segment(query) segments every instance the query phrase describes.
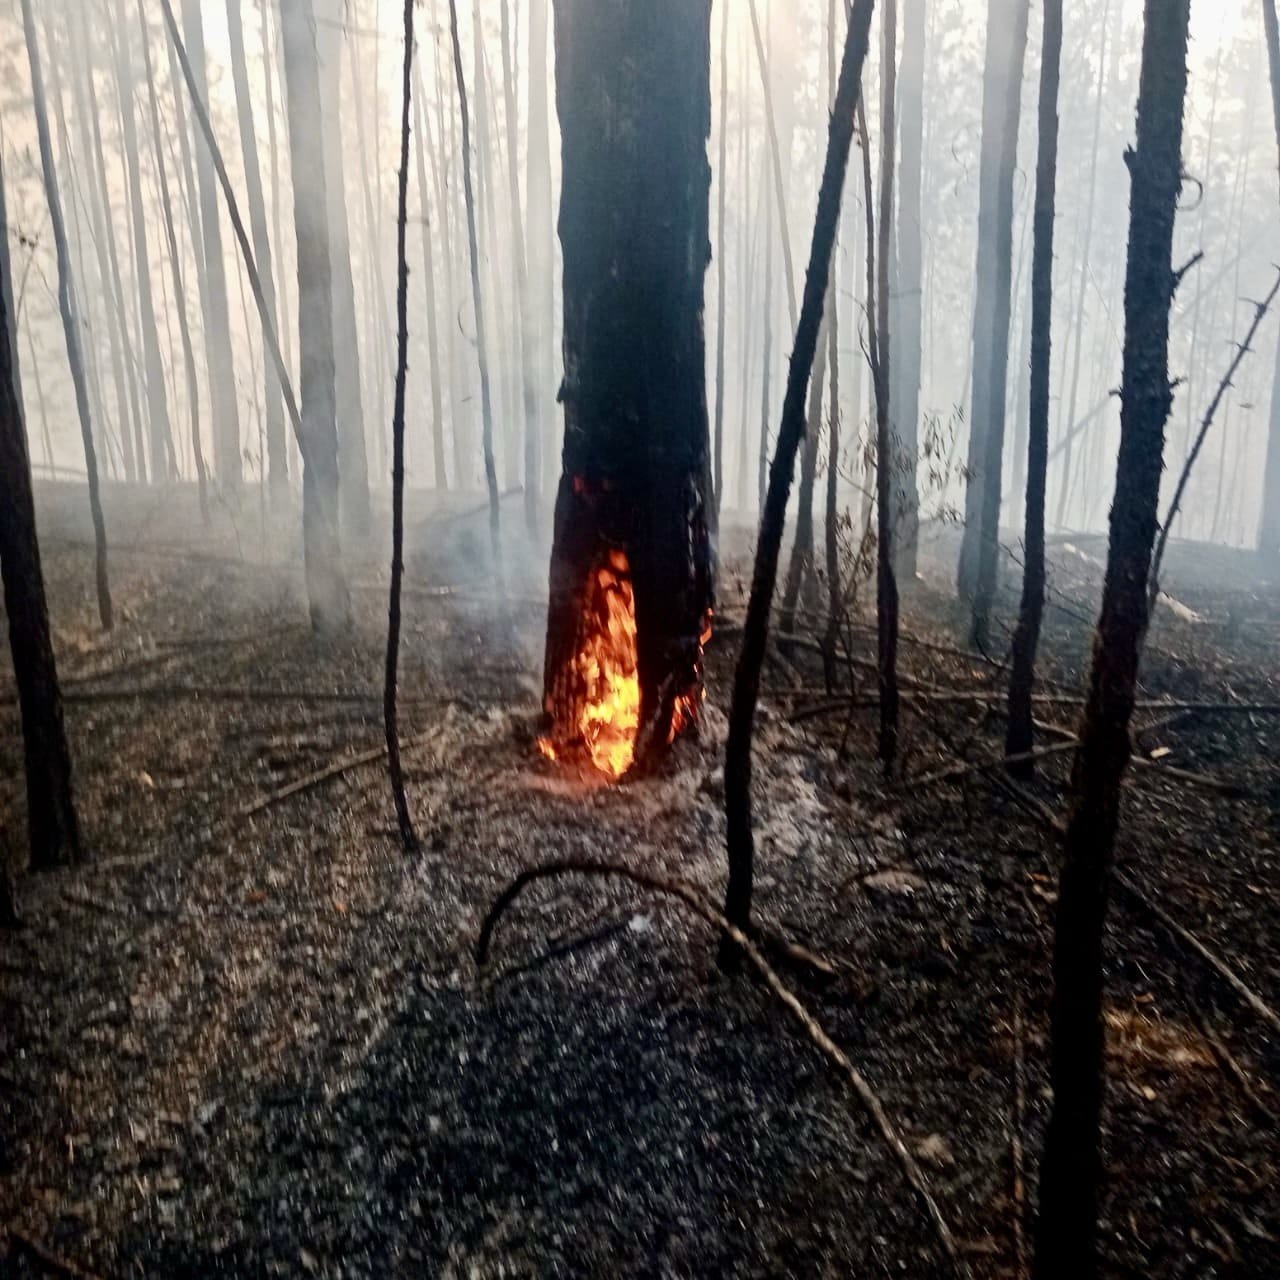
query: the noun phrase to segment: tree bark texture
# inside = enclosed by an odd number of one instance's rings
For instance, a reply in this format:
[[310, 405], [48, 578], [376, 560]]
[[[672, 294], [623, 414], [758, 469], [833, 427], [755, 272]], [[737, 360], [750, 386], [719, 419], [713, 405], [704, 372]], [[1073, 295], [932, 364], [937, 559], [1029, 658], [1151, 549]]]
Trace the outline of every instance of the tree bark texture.
[[1101, 1128], [1103, 1089], [1102, 944], [1112, 856], [1119, 819], [1121, 784], [1130, 753], [1130, 727], [1141, 644], [1148, 618], [1147, 587], [1157, 523], [1165, 428], [1173, 400], [1168, 370], [1169, 314], [1176, 283], [1171, 261], [1174, 220], [1181, 184], [1189, 0], [1146, 0], [1135, 148], [1126, 154], [1131, 181], [1121, 405], [1121, 430], [1107, 564], [1088, 695], [1073, 774], [1071, 813], [1066, 838], [1054, 933], [1051, 1060], [1053, 1101], [1042, 1166], [1034, 1275], [1037, 1280], [1087, 1280], [1098, 1273], [1097, 1220], [1102, 1181]]
[[564, 262], [564, 449], [555, 508], [543, 701], [554, 741], [573, 743], [585, 694], [574, 663], [591, 617], [585, 597], [598, 569], [621, 552], [634, 596], [640, 704], [640, 760], [669, 739], [677, 697], [701, 702], [701, 635], [714, 599], [703, 293], [709, 254], [710, 0], [555, 0], [556, 98], [563, 145], [563, 182], [559, 226]]

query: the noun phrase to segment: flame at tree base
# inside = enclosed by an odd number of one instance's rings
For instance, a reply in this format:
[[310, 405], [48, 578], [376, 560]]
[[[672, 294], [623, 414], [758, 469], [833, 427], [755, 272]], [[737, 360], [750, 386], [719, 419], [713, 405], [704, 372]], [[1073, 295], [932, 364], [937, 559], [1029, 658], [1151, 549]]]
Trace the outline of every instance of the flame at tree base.
[[[592, 575], [583, 597], [583, 639], [572, 661], [574, 680], [582, 694], [574, 732], [585, 747], [594, 766], [610, 780], [620, 779], [633, 765], [641, 724], [641, 690], [639, 681], [636, 612], [628, 559], [621, 550], [613, 549]], [[701, 685], [701, 648], [710, 637], [710, 610], [704, 620], [695, 670], [699, 691], [680, 694], [675, 698], [665, 742], [669, 744], [697, 722], [705, 692]], [[551, 761], [559, 758], [555, 742], [544, 736], [537, 740], [538, 749]]]

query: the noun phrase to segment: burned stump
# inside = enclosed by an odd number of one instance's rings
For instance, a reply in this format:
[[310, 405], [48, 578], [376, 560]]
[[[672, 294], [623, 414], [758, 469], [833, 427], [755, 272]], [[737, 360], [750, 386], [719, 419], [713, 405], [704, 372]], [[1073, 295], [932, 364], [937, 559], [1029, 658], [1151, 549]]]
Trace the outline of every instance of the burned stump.
[[564, 448], [555, 508], [544, 680], [545, 741], [552, 753], [586, 747], [601, 770], [615, 777], [650, 758], [697, 718], [702, 698], [702, 649], [713, 603], [713, 554], [708, 522], [710, 489], [703, 290], [709, 255], [710, 6], [707, 0], [556, 0], [555, 13], [557, 105], [562, 131], [563, 183], [559, 227], [564, 263]]

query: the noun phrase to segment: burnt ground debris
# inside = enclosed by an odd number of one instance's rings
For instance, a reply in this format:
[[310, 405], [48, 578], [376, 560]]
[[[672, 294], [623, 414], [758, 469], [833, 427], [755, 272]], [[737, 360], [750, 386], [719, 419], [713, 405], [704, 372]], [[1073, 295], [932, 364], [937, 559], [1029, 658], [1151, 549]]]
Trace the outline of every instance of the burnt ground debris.
[[[89, 542], [70, 535], [75, 491], [48, 488], [45, 560], [89, 863], [18, 883], [24, 928], [0, 933], [0, 1218], [12, 1233], [0, 1272], [43, 1275], [25, 1240], [96, 1275], [945, 1275], [945, 1267], [904, 1179], [841, 1082], [763, 988], [715, 969], [715, 940], [700, 921], [625, 886], [565, 879], [534, 887], [502, 922], [489, 968], [479, 975], [469, 953], [487, 905], [520, 868], [552, 857], [599, 856], [683, 878], [718, 898], [724, 872], [721, 758], [747, 551], [746, 530], [722, 532], [721, 638], [711, 644], [705, 732], [657, 775], [616, 787], [536, 755], [528, 730], [538, 704], [544, 560], [508, 558], [509, 627], [487, 591], [485, 514], [457, 498], [449, 516], [411, 502], [401, 690], [406, 776], [425, 852], [409, 859], [399, 850], [384, 770], [366, 763], [246, 813], [287, 785], [379, 744], [385, 577], [379, 548], [351, 556], [357, 627], [325, 644], [307, 632], [298, 565], [280, 558], [286, 542], [219, 514], [219, 538], [206, 541], [193, 500], [110, 498], [120, 625], [110, 638], [96, 631]], [[760, 919], [832, 961], [835, 980], [801, 985], [803, 1000], [870, 1079], [920, 1161], [976, 1275], [1015, 1276], [1018, 1202], [1029, 1208], [1044, 1122], [1048, 944], [1058, 847], [1032, 810], [989, 769], [919, 786], [931, 772], [1000, 755], [1004, 679], [999, 628], [989, 663], [963, 653], [945, 582], [952, 548], [924, 546], [923, 578], [904, 594], [904, 675], [969, 700], [907, 702], [901, 783], [886, 786], [875, 763], [873, 671], [854, 666], [858, 706], [825, 711], [820, 659], [795, 645], [768, 665], [756, 757]], [[1266, 1025], [1161, 926], [1117, 897], [1108, 937], [1109, 1183], [1102, 1242], [1111, 1275], [1268, 1276], [1280, 1251], [1276, 1125], [1280, 1053]], [[1280, 929], [1276, 925], [1280, 715], [1199, 712], [1162, 724], [1139, 741], [1160, 759], [1130, 775], [1118, 862], [1128, 875], [1274, 1006], [1280, 983]], [[1161, 608], [1149, 639], [1144, 701], [1275, 703], [1280, 590], [1244, 552], [1171, 545], [1164, 585], [1182, 609]], [[1101, 543], [1055, 541], [1039, 692], [1078, 695], [1087, 669]], [[0, 800], [8, 845], [22, 845], [21, 745], [6, 683]], [[1031, 792], [1057, 810], [1071, 761], [1047, 756]], [[1078, 708], [1038, 703], [1041, 717], [1071, 728]], [[1025, 1150], [1026, 1186], [1017, 1195], [1013, 1136]]]

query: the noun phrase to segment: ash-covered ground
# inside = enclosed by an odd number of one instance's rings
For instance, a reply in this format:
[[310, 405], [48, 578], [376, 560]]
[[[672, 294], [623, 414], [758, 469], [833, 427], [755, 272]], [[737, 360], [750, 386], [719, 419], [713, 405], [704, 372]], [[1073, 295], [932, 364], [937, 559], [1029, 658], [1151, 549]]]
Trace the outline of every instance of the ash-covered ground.
[[[263, 536], [255, 509], [202, 531], [194, 500], [109, 494], [119, 628], [99, 634], [79, 491], [41, 491], [45, 562], [90, 862], [81, 868], [19, 881], [23, 929], [0, 932], [0, 1245], [3, 1274], [44, 1275], [50, 1259], [105, 1276], [948, 1275], [922, 1210], [856, 1098], [765, 986], [718, 971], [713, 933], [679, 906], [620, 883], [566, 877], [534, 886], [501, 922], [491, 963], [479, 972], [471, 954], [487, 906], [521, 868], [564, 856], [611, 860], [688, 882], [718, 900], [724, 879], [722, 738], [748, 565], [745, 532], [727, 533], [704, 728], [658, 775], [618, 785], [540, 758], [530, 736], [540, 685], [545, 557], [510, 540], [507, 608], [493, 600], [482, 510], [412, 502], [401, 691], [408, 786], [424, 852], [399, 849], [380, 747], [386, 577], [381, 532], [351, 556], [358, 625], [340, 644], [318, 644], [307, 631], [292, 519]], [[1002, 657], [967, 654], [946, 598], [946, 546], [904, 596], [905, 778], [886, 785], [874, 761], [873, 636], [852, 630], [853, 699], [824, 690], [819, 660], [799, 645], [771, 658], [756, 747], [757, 906], [762, 923], [826, 958], [834, 974], [794, 973], [787, 980], [874, 1086], [924, 1170], [976, 1276], [1018, 1276], [1046, 1110], [1047, 966], [1058, 848], [1032, 805], [1000, 783]], [[1117, 895], [1108, 950], [1109, 1189], [1103, 1242], [1113, 1275], [1266, 1277], [1280, 1255], [1276, 1124], [1280, 1052], [1267, 1024], [1169, 929]], [[1271, 711], [1143, 710], [1120, 857], [1125, 874], [1274, 1007], [1280, 982], [1280, 931], [1276, 928], [1280, 718]], [[1275, 706], [1280, 593], [1243, 554], [1174, 547], [1167, 586], [1184, 611], [1163, 609], [1151, 635], [1143, 700]], [[1068, 700], [1083, 689], [1102, 546], [1095, 538], [1056, 547], [1042, 692]], [[24, 843], [20, 729], [7, 670], [0, 713], [0, 825], [14, 854]], [[1034, 796], [1060, 810], [1070, 753], [1045, 758]], [[1080, 708], [1065, 700], [1042, 714], [1070, 728]]]

